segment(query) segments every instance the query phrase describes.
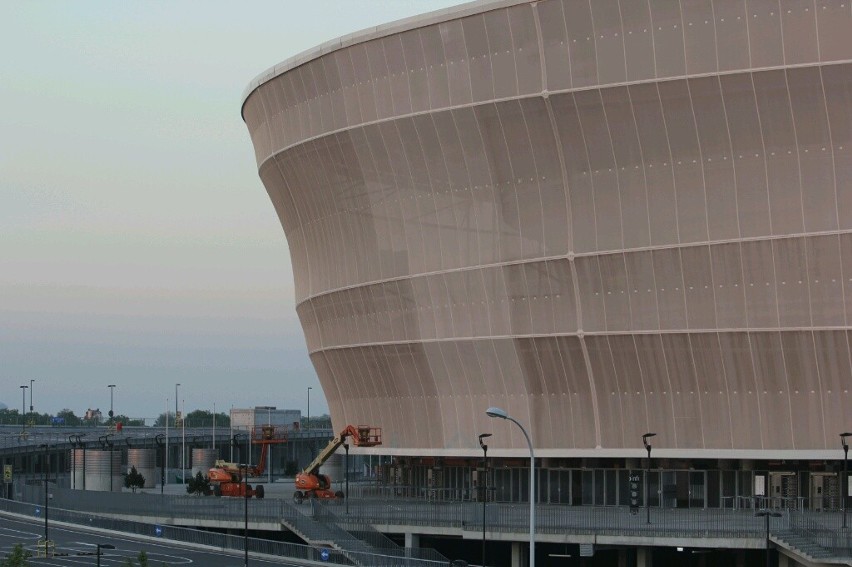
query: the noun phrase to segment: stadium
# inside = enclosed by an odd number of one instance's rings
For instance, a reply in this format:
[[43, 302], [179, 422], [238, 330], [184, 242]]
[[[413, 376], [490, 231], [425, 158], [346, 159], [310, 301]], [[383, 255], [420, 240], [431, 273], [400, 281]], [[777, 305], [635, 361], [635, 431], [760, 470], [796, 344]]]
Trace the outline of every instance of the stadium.
[[[773, 498], [782, 506], [837, 510], [842, 506], [844, 453], [839, 434], [850, 431], [852, 269], [852, 4], [839, 0], [797, 2], [501, 0], [466, 4], [342, 37], [285, 61], [255, 78], [245, 93], [242, 114], [254, 146], [259, 174], [285, 231], [292, 261], [300, 321], [337, 430], [351, 423], [382, 427], [389, 484], [459, 490], [475, 485], [481, 453], [478, 436], [487, 432], [498, 500], [526, 501], [529, 450], [520, 428], [485, 415], [491, 405], [504, 409], [528, 430], [537, 457], [538, 501], [584, 505], [627, 505], [630, 470], [648, 468], [651, 507], [733, 507], [738, 499]], [[652, 462], [642, 440], [654, 432]]]

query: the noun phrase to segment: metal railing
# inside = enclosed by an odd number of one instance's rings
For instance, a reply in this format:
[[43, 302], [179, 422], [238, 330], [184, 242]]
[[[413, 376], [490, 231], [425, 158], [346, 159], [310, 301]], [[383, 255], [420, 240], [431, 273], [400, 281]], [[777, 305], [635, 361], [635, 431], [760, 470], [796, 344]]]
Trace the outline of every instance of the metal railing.
[[[295, 506], [289, 500], [269, 499], [249, 499], [250, 526], [254, 529], [278, 529], [284, 523], [309, 541], [336, 543], [349, 547], [349, 557], [366, 549], [387, 555], [441, 561], [427, 550], [412, 551], [388, 545], [388, 540], [380, 531], [401, 531], [406, 527], [420, 526], [425, 533], [431, 528], [458, 530], [458, 534], [482, 530], [483, 514], [481, 502], [424, 501], [418, 498], [354, 499], [349, 502], [345, 514], [342, 501], [309, 501]], [[696, 538], [763, 539], [765, 535], [765, 520], [755, 517], [755, 509], [750, 507], [717, 509], [651, 508], [649, 524], [644, 508], [633, 514], [629, 507], [599, 507], [541, 504], [536, 507], [536, 529], [539, 534]], [[52, 489], [51, 511], [54, 507], [106, 515], [147, 517], [152, 521], [183, 521], [204, 525], [207, 520], [242, 519], [244, 502], [240, 499], [150, 494], [114, 493]], [[852, 529], [841, 529], [841, 513], [787, 508], [781, 505], [782, 518], [772, 519], [771, 533], [791, 533], [830, 551], [833, 556], [846, 557], [852, 555]], [[486, 507], [486, 531], [490, 533], [516, 534], [522, 538], [528, 531], [529, 510], [527, 504], [488, 503]], [[43, 502], [43, 485], [18, 486], [18, 497], [36, 504]], [[371, 547], [362, 547], [355, 539]]]
[[[381, 567], [400, 565], [415, 567], [443, 567], [449, 563], [446, 559], [438, 561], [418, 558], [413, 550], [404, 550], [401, 554], [381, 550], [377, 553], [355, 550], [339, 550], [331, 548], [281, 542], [256, 538], [248, 538], [248, 552], [267, 556], [287, 558], [288, 562], [299, 561], [348, 566], [355, 565], [365, 565]], [[235, 552], [243, 552], [245, 541], [244, 537], [181, 527], [105, 517], [93, 514], [50, 507], [51, 521], [76, 524], [88, 527], [144, 536], [160, 538], [192, 545], [202, 546]], [[42, 511], [40, 505], [0, 499], [0, 511], [40, 518]]]

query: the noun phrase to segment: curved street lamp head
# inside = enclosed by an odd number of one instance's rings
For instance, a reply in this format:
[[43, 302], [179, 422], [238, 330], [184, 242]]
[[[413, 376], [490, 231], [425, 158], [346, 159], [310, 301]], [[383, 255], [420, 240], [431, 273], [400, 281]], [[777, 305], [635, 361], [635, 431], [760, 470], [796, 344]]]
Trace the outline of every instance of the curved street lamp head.
[[508, 419], [508, 415], [506, 411], [500, 408], [496, 407], [491, 407], [486, 410], [486, 413], [489, 417], [496, 418]]
[[649, 432], [642, 435], [642, 437], [643, 443], [646, 449], [650, 447], [650, 442], [649, 444], [648, 439], [657, 435], [658, 434]]
[[486, 449], [487, 447], [488, 446], [483, 443], [483, 439], [493, 436], [492, 435], [491, 433], [483, 433], [478, 436], [478, 438], [479, 444], [481, 448]]
[[840, 434], [842, 446], [845, 448], [849, 446], [848, 445], [846, 438], [852, 436], [852, 432], [845, 432]]
[[755, 517], [782, 517], [783, 515], [782, 513], [773, 511], [763, 510], [755, 513]]

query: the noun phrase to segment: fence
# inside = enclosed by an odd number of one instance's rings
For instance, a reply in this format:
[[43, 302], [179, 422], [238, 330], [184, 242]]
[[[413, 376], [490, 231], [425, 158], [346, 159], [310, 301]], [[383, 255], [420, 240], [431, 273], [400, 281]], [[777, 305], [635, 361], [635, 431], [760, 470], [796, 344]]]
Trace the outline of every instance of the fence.
[[[304, 512], [288, 502], [280, 500], [269, 500], [163, 496], [147, 494], [86, 492], [51, 488], [50, 519], [132, 534], [163, 538], [191, 544], [209, 546], [224, 550], [241, 551], [245, 550], [243, 537], [157, 523], [118, 519], [104, 516], [109, 514], [143, 516], [153, 518], [188, 518], [220, 521], [227, 518], [244, 519], [244, 505], [248, 503], [252, 522], [272, 522], [278, 529], [283, 521], [300, 533], [318, 541], [327, 541], [342, 549], [319, 548], [315, 546], [279, 542], [256, 538], [248, 538], [249, 552], [300, 560], [346, 565], [433, 567], [447, 565], [450, 561], [432, 549], [402, 548], [369, 526], [357, 526], [363, 539], [343, 530], [329, 508], [314, 501], [315, 508], [308, 507]], [[20, 496], [28, 503], [0, 499], [0, 509], [30, 516], [40, 516], [44, 494], [42, 486], [21, 486]], [[327, 560], [322, 551], [329, 553]]]
[[[345, 507], [341, 501], [324, 502], [312, 500], [297, 506], [286, 500], [213, 498], [150, 494], [105, 493], [56, 489], [50, 506], [93, 513], [180, 519], [202, 523], [206, 520], [243, 519], [243, 506], [248, 503], [250, 523], [263, 530], [262, 523], [275, 523], [266, 529], [279, 529], [282, 522], [311, 541], [339, 541], [348, 546], [347, 556], [351, 557], [364, 548], [385, 555], [439, 563], [447, 560], [428, 551], [401, 549], [371, 526], [384, 527], [386, 531], [402, 531], [405, 526], [421, 526], [426, 533], [430, 528], [455, 529], [460, 533], [483, 530], [483, 504], [486, 532], [525, 535], [529, 526], [529, 507], [525, 504], [429, 501], [416, 498], [352, 499]], [[649, 524], [647, 509], [632, 510], [627, 507], [596, 507], [543, 504], [536, 507], [536, 532], [541, 534], [684, 538], [764, 539], [765, 535], [765, 520], [755, 516], [755, 509], [750, 507], [719, 509], [673, 509], [651, 508]], [[772, 521], [770, 533], [794, 533], [840, 557], [852, 557], [852, 528], [842, 529], [842, 514], [835, 512], [816, 512], [781, 507], [783, 516]], [[20, 486], [22, 499], [35, 503], [43, 502], [42, 485]], [[370, 544], [361, 549], [355, 540]]]

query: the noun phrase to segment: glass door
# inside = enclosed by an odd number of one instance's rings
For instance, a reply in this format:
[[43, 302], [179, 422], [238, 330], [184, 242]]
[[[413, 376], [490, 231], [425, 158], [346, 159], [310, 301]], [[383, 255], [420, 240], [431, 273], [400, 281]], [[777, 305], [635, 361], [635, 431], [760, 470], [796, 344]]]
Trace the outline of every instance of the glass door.
[[706, 471], [689, 471], [689, 508], [706, 508]]

